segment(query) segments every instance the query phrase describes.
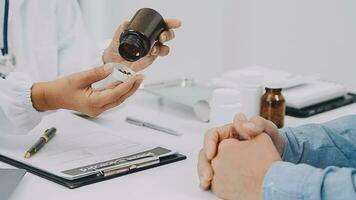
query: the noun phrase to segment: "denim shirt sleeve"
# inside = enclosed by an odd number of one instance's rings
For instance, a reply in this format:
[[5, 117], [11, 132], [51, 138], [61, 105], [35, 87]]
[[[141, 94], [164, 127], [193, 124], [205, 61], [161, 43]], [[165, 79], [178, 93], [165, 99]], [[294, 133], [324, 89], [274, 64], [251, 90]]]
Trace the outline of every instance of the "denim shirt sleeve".
[[316, 168], [312, 166], [304, 164], [297, 164], [279, 161], [273, 164], [266, 174], [263, 185], [263, 199], [266, 200], [341, 200], [339, 199], [348, 200], [352, 200], [356, 199], [356, 169], [346, 168], [328, 167], [324, 169]]
[[268, 171], [264, 179], [263, 188], [263, 200], [296, 200], [300, 199], [307, 200], [336, 200], [343, 199], [347, 200], [356, 199], [356, 116], [348, 116], [322, 124], [312, 124], [303, 126], [296, 128], [288, 128], [281, 130], [282, 133], [287, 142], [282, 158], [285, 162], [281, 161], [275, 162]]
[[356, 115], [343, 117], [323, 124], [311, 124], [302, 126], [295, 128], [285, 128], [280, 131], [287, 143], [283, 155], [282, 160], [296, 164], [303, 163], [311, 165], [320, 168], [324, 168], [328, 166], [349, 167], [356, 168]]

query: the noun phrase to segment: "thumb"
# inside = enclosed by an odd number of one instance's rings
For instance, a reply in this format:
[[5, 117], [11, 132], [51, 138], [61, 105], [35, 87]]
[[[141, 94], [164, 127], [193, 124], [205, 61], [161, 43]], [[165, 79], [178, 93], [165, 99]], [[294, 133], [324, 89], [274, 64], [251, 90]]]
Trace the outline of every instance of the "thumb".
[[110, 46], [115, 49], [118, 48], [120, 42], [120, 38], [123, 31], [128, 28], [129, 23], [128, 21], [124, 21], [115, 32], [115, 33]]
[[242, 140], [250, 140], [252, 138], [250, 133], [244, 129], [244, 125], [247, 123], [249, 123], [246, 117], [243, 113], [239, 113], [235, 115], [233, 125], [235, 129], [236, 133], [237, 139]]
[[110, 63], [103, 66], [94, 68], [83, 72], [78, 73], [77, 76], [76, 80], [78, 81], [78, 85], [82, 87], [86, 87], [96, 82], [104, 79], [111, 74], [113, 68], [113, 64]]

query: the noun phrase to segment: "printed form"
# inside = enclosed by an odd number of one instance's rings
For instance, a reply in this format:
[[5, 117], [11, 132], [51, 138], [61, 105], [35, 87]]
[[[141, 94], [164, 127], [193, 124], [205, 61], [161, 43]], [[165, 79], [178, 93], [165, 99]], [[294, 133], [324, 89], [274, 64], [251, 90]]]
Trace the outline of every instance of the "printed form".
[[[67, 174], [62, 172], [91, 165], [97, 168], [98, 164], [104, 165], [107, 162], [111, 161], [120, 162], [117, 159], [137, 154], [151, 150], [158, 147], [152, 146], [144, 145], [119, 136], [111, 131], [92, 122], [66, 111], [59, 111], [45, 117], [43, 121], [26, 135], [10, 135], [0, 134], [0, 154], [9, 158], [19, 161], [23, 163], [69, 180], [79, 178], [79, 174]], [[37, 153], [32, 157], [28, 159], [24, 159], [24, 153], [40, 138], [44, 131], [51, 127], [57, 127], [56, 136], [49, 142]], [[171, 154], [171, 151], [164, 151], [160, 156]]]

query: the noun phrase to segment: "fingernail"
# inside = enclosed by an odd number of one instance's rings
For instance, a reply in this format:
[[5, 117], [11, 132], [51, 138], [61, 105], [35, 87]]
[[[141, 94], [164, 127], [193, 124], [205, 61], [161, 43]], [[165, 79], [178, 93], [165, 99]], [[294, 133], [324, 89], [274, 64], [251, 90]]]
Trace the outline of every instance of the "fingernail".
[[200, 185], [199, 185], [202, 190], [206, 190], [207, 189], [203, 184], [205, 183], [201, 182], [200, 181]]
[[210, 173], [208, 171], [204, 171], [203, 174], [203, 179], [208, 180], [210, 180]]
[[136, 78], [138, 79], [136, 79], [139, 84], [141, 84], [143, 82], [144, 78], [144, 76], [140, 74], [141, 75], [136, 75]]
[[165, 42], [167, 39], [167, 37], [164, 33], [161, 37], [162, 42]]
[[112, 72], [113, 66], [113, 64], [109, 63], [107, 64], [105, 64], [104, 67], [104, 71], [107, 72]]
[[151, 55], [157, 55], [158, 51], [158, 49], [155, 45], [155, 47], [153, 47]]
[[245, 115], [243, 113], [239, 113], [235, 116], [236, 118], [236, 119], [240, 121], [244, 121], [247, 120]]
[[243, 127], [252, 131], [257, 131], [258, 130], [255, 124], [254, 124], [250, 122], [243, 124]]
[[143, 74], [140, 74], [136, 75], [136, 77], [137, 79], [142, 81], [143, 79], [144, 81], [144, 77], [145, 78]]
[[212, 151], [206, 151], [206, 156], [208, 159], [212, 159], [213, 155]]
[[203, 171], [202, 180], [208, 180], [208, 176], [205, 171], [204, 173]]

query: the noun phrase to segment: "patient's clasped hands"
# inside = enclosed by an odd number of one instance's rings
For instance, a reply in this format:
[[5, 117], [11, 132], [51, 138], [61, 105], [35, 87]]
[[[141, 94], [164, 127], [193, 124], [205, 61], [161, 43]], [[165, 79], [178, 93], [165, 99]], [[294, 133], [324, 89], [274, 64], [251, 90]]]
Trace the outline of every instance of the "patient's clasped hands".
[[262, 187], [264, 178], [268, 170], [274, 162], [280, 160], [284, 150], [286, 143], [283, 137], [278, 131], [277, 127], [271, 122], [259, 117], [254, 117], [248, 120], [243, 114], [237, 114], [233, 123], [217, 128], [212, 129], [207, 132], [205, 137], [203, 149], [199, 152], [198, 173], [202, 189], [210, 189], [219, 197], [225, 199], [241, 199], [245, 200], [256, 199], [261, 199], [262, 195]]

